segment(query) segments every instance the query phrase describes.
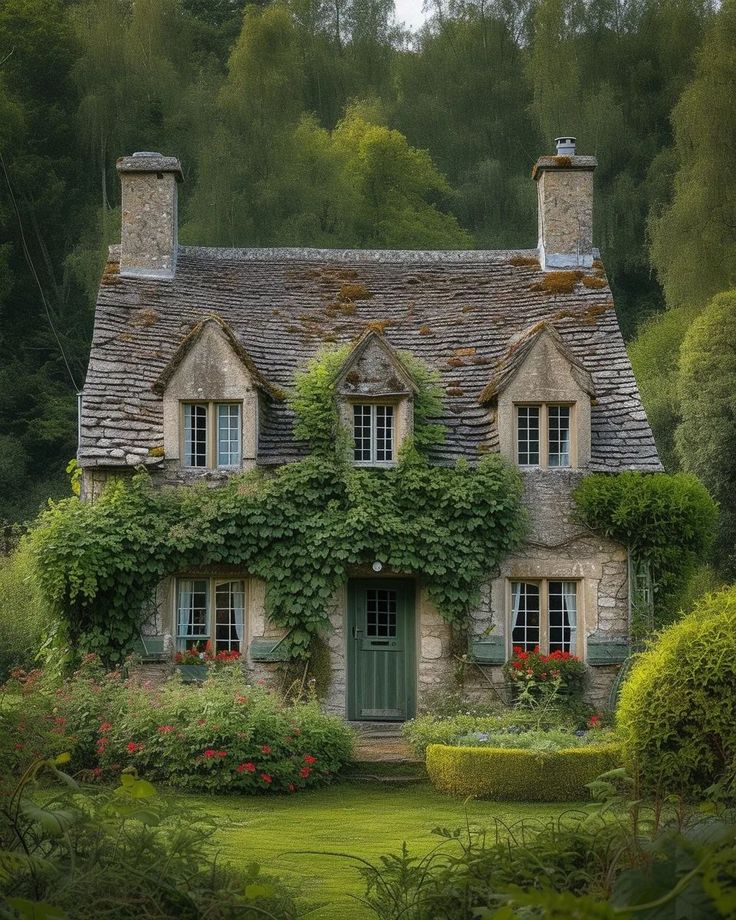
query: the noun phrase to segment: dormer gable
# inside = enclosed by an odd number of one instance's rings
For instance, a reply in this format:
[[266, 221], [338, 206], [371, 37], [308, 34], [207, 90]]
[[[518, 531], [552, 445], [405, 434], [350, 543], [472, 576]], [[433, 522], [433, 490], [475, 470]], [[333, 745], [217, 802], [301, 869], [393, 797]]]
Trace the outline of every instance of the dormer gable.
[[166, 460], [176, 462], [193, 473], [210, 471], [216, 469], [233, 471], [252, 467], [257, 459], [258, 430], [260, 410], [259, 393], [275, 399], [280, 395], [261, 375], [229, 326], [217, 316], [211, 316], [193, 326], [153, 385], [153, 391], [163, 396], [164, 438], [164, 455]]
[[578, 468], [587, 466], [590, 460], [591, 438], [591, 404], [596, 395], [591, 374], [549, 322], [542, 322], [534, 325], [511, 340], [506, 352], [496, 365], [493, 376], [481, 394], [480, 403], [495, 409], [500, 453], [519, 465], [546, 468]]
[[416, 386], [395, 351], [381, 334], [375, 330], [368, 330], [360, 338], [346, 359], [336, 377], [336, 391], [340, 396], [352, 398], [394, 398], [398, 397], [413, 398], [417, 390]]
[[397, 462], [400, 448], [404, 440], [413, 431], [413, 405], [417, 387], [397, 353], [379, 332], [369, 329], [360, 337], [335, 377], [335, 390], [342, 424], [353, 435], [351, 448], [353, 463], [362, 466], [391, 466]]
[[[541, 393], [550, 394], [566, 387], [565, 377], [569, 375], [580, 390], [595, 398], [595, 392], [591, 374], [574, 355], [551, 323], [544, 321], [535, 324], [511, 339], [507, 351], [495, 366], [493, 376], [480, 395], [480, 404], [489, 404], [513, 383], [518, 374], [525, 368], [534, 375]], [[562, 370], [562, 377], [557, 376]]]

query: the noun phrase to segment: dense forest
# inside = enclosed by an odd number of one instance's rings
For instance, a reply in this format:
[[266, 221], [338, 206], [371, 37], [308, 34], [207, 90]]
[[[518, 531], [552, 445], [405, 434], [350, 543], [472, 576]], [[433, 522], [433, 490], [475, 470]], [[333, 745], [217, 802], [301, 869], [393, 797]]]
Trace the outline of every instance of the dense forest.
[[[146, 148], [180, 156], [185, 174], [180, 216], [181, 242], [214, 245], [296, 245], [423, 248], [528, 247], [536, 245], [536, 200], [529, 170], [539, 154], [552, 152], [556, 134], [577, 135], [579, 152], [597, 155], [595, 231], [615, 292], [618, 311], [665, 465], [696, 471], [719, 500], [730, 495], [736, 475], [734, 452], [736, 359], [730, 356], [736, 325], [736, 300], [726, 293], [736, 282], [736, 192], [731, 157], [736, 150], [736, 4], [694, 0], [428, 0], [428, 20], [417, 35], [396, 24], [392, 0], [297, 0], [248, 6], [241, 0], [1, 0], [0, 19], [0, 522], [28, 519], [45, 499], [68, 489], [63, 468], [76, 449], [76, 391], [83, 384], [96, 286], [107, 246], [120, 232], [116, 157]], [[724, 515], [721, 549], [734, 543]]]

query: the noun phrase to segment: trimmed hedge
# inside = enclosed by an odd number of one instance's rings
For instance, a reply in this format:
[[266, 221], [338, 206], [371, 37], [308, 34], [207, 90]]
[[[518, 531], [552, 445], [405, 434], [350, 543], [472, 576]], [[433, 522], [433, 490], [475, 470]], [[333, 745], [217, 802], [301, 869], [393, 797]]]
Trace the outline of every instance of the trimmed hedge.
[[700, 599], [692, 613], [663, 631], [649, 649], [640, 655], [622, 689], [617, 715], [625, 759], [647, 790], [696, 796], [717, 782], [731, 779], [736, 769], [736, 587]]
[[432, 785], [440, 791], [456, 795], [515, 801], [577, 801], [589, 798], [589, 791], [584, 787], [602, 774], [620, 765], [620, 748], [614, 744], [606, 744], [548, 752], [534, 752], [530, 750], [430, 745], [427, 750], [426, 768]]

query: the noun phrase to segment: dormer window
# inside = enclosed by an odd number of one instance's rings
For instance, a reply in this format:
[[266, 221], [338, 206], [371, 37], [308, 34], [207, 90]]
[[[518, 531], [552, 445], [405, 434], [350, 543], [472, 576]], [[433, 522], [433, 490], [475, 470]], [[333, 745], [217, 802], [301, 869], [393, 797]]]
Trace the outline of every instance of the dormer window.
[[354, 463], [364, 465], [377, 465], [393, 463], [395, 459], [394, 452], [395, 435], [394, 430], [394, 405], [361, 403], [353, 405]]
[[519, 466], [536, 466], [554, 468], [566, 468], [572, 466], [571, 447], [571, 427], [573, 406], [568, 405], [543, 404], [539, 405], [516, 405], [516, 456]]
[[204, 469], [229, 469], [240, 468], [242, 452], [242, 405], [238, 403], [204, 403], [183, 403], [183, 462], [186, 467]]

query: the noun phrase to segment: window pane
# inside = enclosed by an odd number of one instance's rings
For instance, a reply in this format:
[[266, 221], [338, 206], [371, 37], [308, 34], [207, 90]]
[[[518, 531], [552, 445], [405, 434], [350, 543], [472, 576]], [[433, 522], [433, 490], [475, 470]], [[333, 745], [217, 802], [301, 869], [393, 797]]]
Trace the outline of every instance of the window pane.
[[209, 582], [205, 579], [183, 579], [178, 581], [178, 601], [177, 632], [178, 646], [182, 649], [189, 648], [196, 644], [205, 642], [209, 637], [208, 614], [208, 594]]
[[389, 462], [393, 460], [393, 406], [387, 406], [375, 405], [376, 421], [376, 462]]
[[548, 586], [549, 618], [549, 651], [575, 652], [575, 643], [577, 587], [576, 582], [550, 581]]
[[217, 463], [218, 467], [235, 467], [240, 466], [241, 458], [241, 405], [219, 404], [217, 408], [218, 430], [218, 456]]
[[548, 453], [548, 463], [550, 467], [566, 467], [570, 465], [570, 406], [548, 406], [548, 434], [549, 438]]
[[371, 637], [397, 637], [397, 591], [390, 589], [369, 589], [366, 593], [366, 636]]
[[512, 646], [520, 646], [526, 651], [531, 651], [539, 645], [540, 635], [540, 590], [538, 585], [533, 583], [512, 582]]
[[184, 462], [187, 467], [207, 467], [207, 406], [198, 404], [185, 404], [184, 409]]
[[539, 465], [539, 407], [529, 407], [519, 406], [517, 410], [517, 454], [519, 465]]
[[353, 433], [354, 439], [354, 461], [360, 463], [367, 462], [371, 462], [371, 405], [354, 405], [353, 409], [354, 423]]
[[217, 583], [215, 589], [215, 652], [226, 651], [240, 651], [244, 630], [244, 582], [239, 580], [229, 582]]

